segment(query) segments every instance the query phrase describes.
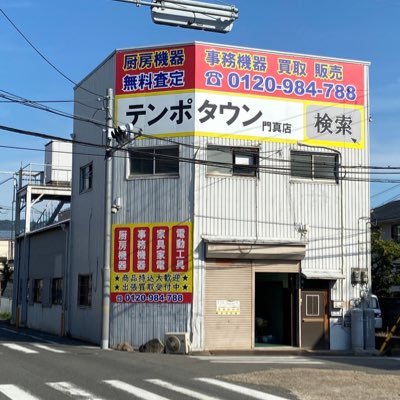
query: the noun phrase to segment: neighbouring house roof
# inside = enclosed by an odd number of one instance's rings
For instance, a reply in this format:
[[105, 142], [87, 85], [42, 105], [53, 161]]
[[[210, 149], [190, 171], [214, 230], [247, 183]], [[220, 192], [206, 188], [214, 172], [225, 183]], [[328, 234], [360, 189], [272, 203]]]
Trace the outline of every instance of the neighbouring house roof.
[[380, 224], [386, 222], [400, 221], [400, 200], [396, 200], [378, 207], [371, 210], [371, 221]]
[[13, 240], [13, 233], [11, 231], [7, 230], [0, 230], [0, 239], [7, 240], [11, 240], [11, 237]]

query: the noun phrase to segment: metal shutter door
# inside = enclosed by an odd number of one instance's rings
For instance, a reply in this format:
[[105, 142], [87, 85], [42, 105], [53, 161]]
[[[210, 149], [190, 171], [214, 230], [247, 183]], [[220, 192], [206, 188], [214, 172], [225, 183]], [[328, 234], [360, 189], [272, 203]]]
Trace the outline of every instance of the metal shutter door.
[[[205, 346], [205, 350], [240, 349], [251, 349], [253, 340], [253, 319], [252, 300], [253, 296], [252, 283], [253, 276], [251, 262], [239, 262], [232, 260], [220, 260], [213, 262], [207, 262], [205, 284], [205, 316], [204, 320]], [[217, 301], [231, 301], [240, 302], [240, 308], [239, 315], [227, 314], [217, 314]]]

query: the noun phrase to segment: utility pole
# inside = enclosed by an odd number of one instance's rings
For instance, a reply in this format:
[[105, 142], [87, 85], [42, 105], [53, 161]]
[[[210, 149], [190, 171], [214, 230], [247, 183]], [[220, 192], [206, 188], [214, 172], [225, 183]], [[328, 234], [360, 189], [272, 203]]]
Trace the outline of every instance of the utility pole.
[[111, 134], [113, 129], [113, 119], [114, 109], [113, 104], [114, 100], [113, 95], [113, 89], [109, 88], [107, 91], [106, 100], [106, 133], [105, 174], [105, 193], [104, 216], [104, 257], [103, 280], [102, 313], [102, 328], [101, 349], [109, 349], [110, 306], [110, 270], [111, 248], [111, 218], [112, 196], [112, 138]]

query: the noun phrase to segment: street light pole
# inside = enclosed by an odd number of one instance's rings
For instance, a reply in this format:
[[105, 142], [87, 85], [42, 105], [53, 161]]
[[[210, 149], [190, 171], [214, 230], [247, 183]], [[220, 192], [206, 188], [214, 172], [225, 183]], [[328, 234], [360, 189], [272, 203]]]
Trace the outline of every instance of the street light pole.
[[106, 100], [106, 105], [105, 109], [106, 113], [106, 135], [105, 172], [105, 189], [104, 222], [104, 256], [102, 306], [102, 326], [101, 349], [109, 349], [110, 308], [110, 276], [111, 242], [111, 218], [112, 196], [112, 154], [111, 150], [112, 144], [113, 117], [114, 111], [113, 100], [113, 89], [109, 88], [107, 91]]

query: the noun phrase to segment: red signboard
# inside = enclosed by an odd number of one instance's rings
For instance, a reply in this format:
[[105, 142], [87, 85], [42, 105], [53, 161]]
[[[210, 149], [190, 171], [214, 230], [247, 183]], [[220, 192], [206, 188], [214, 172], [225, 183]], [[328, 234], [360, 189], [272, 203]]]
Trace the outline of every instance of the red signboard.
[[141, 272], [141, 273], [149, 271], [150, 251], [150, 228], [146, 227], [133, 228], [133, 271], [136, 272]]
[[194, 88], [195, 75], [194, 71], [195, 59], [194, 55], [195, 51], [195, 45], [181, 46], [136, 50], [117, 51], [116, 56], [116, 95], [156, 92], [166, 92]]
[[164, 272], [168, 271], [169, 249], [169, 227], [165, 226], [157, 226], [152, 228], [152, 272]]
[[364, 87], [364, 81], [365, 77], [363, 64], [341, 61], [333, 59], [325, 59], [309, 56], [300, 56], [281, 53], [273, 53], [259, 50], [241, 49], [202, 44], [198, 44], [196, 48], [196, 88], [225, 92], [230, 92], [303, 100], [322, 101], [350, 104], [363, 105], [365, 96]]
[[174, 226], [172, 229], [172, 271], [177, 272], [188, 271], [189, 244], [189, 230], [188, 226]]
[[202, 44], [132, 50], [118, 51], [116, 55], [116, 95], [124, 95], [154, 92], [166, 92], [187, 89], [202, 89], [212, 91], [259, 95], [273, 97], [361, 105], [365, 102], [365, 76], [363, 63], [316, 57], [273, 52], [258, 50]]
[[144, 49], [117, 51], [116, 56], [116, 119], [121, 123], [131, 123], [148, 135], [187, 136], [195, 135], [233, 139], [276, 141], [292, 143], [304, 141], [311, 145], [334, 146], [361, 149], [365, 148], [367, 94], [367, 63], [314, 56], [291, 54], [201, 43]]
[[114, 233], [115, 237], [114, 242], [114, 272], [125, 272], [129, 271], [130, 265], [130, 253], [131, 255], [130, 246], [130, 229], [126, 228], [116, 228]]
[[[193, 291], [192, 241], [191, 224], [187, 222], [164, 222], [162, 223], [117, 225], [113, 226], [113, 256], [114, 264], [111, 274], [111, 301], [118, 303], [191, 303]], [[129, 267], [129, 260], [132, 260], [132, 268]], [[126, 259], [126, 263], [119, 262]], [[127, 254], [122, 253], [126, 250]]]

